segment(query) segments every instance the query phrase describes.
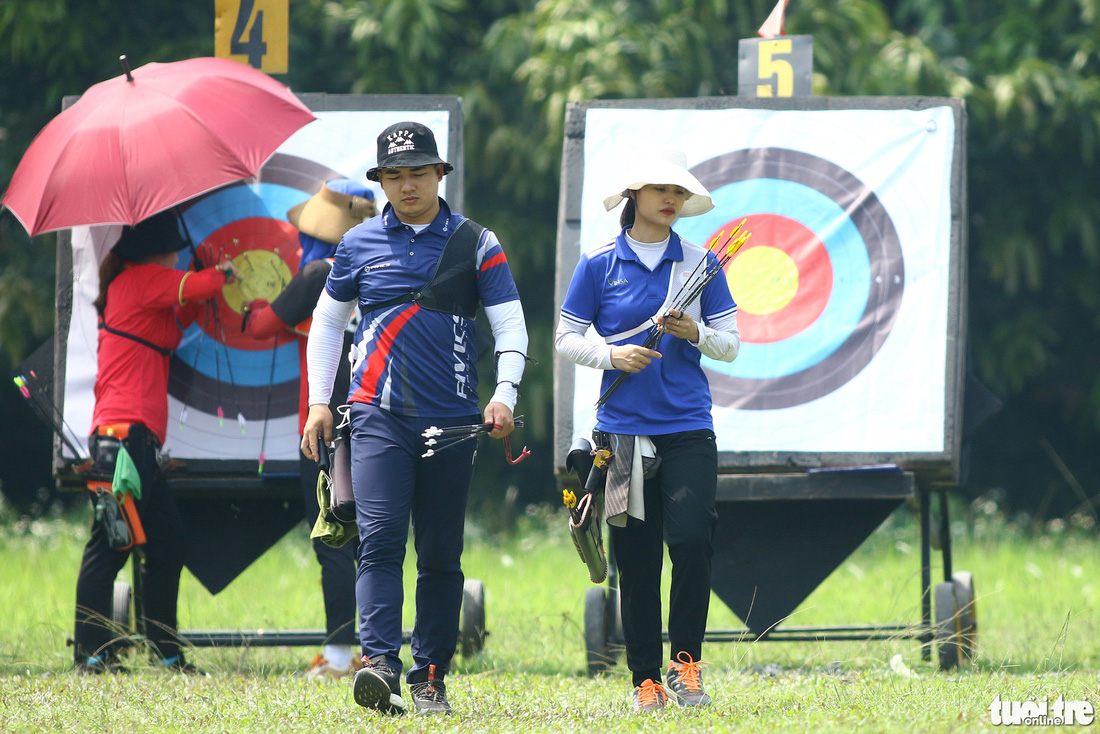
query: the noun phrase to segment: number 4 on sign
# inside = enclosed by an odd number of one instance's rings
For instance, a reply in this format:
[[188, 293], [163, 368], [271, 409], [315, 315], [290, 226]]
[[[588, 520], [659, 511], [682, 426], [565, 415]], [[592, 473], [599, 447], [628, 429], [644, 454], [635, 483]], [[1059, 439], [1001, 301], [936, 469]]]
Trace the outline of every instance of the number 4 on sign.
[[215, 0], [215, 56], [241, 62], [270, 74], [280, 74], [288, 72], [288, 0]]
[[[267, 54], [267, 45], [263, 40], [263, 32], [264, 10], [257, 10], [253, 16], [253, 0], [241, 0], [239, 10], [230, 39], [230, 54], [235, 55], [243, 54], [247, 56], [249, 65], [261, 69], [263, 57]], [[251, 20], [251, 25], [247, 41], [243, 38]]]

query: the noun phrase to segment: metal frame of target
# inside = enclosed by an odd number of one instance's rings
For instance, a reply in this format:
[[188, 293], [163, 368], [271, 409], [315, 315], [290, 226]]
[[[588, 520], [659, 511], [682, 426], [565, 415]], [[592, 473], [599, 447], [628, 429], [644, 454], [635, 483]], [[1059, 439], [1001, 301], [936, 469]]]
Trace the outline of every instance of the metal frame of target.
[[[571, 104], [566, 115], [558, 222], [556, 303], [560, 305], [582, 251], [607, 241], [618, 232], [618, 211], [606, 216], [600, 205], [616, 161], [625, 161], [631, 144], [684, 149], [689, 167], [713, 195], [715, 210], [674, 224], [680, 236], [702, 245], [744, 219], [753, 236], [728, 265], [725, 274], [738, 307], [743, 350], [732, 365], [702, 359], [712, 393], [719, 448], [718, 512], [712, 589], [747, 626], [739, 630], [708, 630], [708, 641], [919, 639], [926, 660], [936, 644], [943, 669], [964, 663], [976, 652], [976, 626], [972, 576], [952, 570], [946, 491], [958, 481], [961, 450], [966, 302], [965, 108], [960, 100], [938, 98], [805, 96], [789, 98], [732, 97], [601, 101]], [[914, 624], [843, 624], [827, 627], [798, 627], [785, 624], [799, 604], [900, 505], [914, 498], [920, 507], [921, 619]], [[561, 484], [573, 484], [565, 463], [573, 442], [592, 426], [599, 376], [555, 358], [555, 464]], [[585, 599], [587, 669], [598, 673], [616, 660], [622, 641], [613, 563], [610, 587], [590, 587]], [[937, 494], [944, 582], [931, 585], [932, 500]]]
[[[297, 271], [299, 242], [295, 228], [285, 219], [287, 210], [313, 195], [327, 179], [359, 177], [374, 164], [376, 134], [393, 122], [413, 118], [434, 128], [441, 152], [454, 167], [441, 186], [441, 195], [459, 212], [463, 205], [463, 117], [459, 97], [425, 95], [334, 95], [315, 93], [298, 96], [320, 118], [296, 133], [268, 160], [255, 178], [226, 186], [185, 203], [179, 207], [200, 259], [207, 263], [231, 258], [243, 276], [238, 284], [226, 287], [218, 299], [218, 318], [192, 324], [172, 358], [169, 389], [168, 479], [193, 542], [186, 566], [213, 595], [219, 592], [303, 519], [297, 444], [299, 372], [297, 347], [293, 334], [260, 343], [241, 335], [242, 305], [256, 298], [274, 299]], [[90, 421], [95, 359], [94, 318], [88, 327], [89, 284], [97, 263], [88, 253], [105, 246], [96, 239], [117, 238], [120, 229], [100, 227], [59, 231], [52, 400], [67, 422], [80, 430]], [[321, 645], [327, 637], [324, 630], [180, 630], [186, 643], [200, 647]], [[465, 581], [460, 627], [460, 654], [471, 655], [481, 651], [486, 635], [483, 583], [475, 578]], [[115, 582], [113, 622], [135, 635], [140, 592], [135, 574], [134, 583]], [[80, 459], [56, 436], [52, 464], [59, 488], [83, 492], [86, 483], [75, 470]], [[182, 252], [179, 268], [190, 267], [190, 253]], [[66, 97], [62, 107], [70, 106], [78, 97]], [[381, 207], [384, 197], [379, 186], [376, 193]]]

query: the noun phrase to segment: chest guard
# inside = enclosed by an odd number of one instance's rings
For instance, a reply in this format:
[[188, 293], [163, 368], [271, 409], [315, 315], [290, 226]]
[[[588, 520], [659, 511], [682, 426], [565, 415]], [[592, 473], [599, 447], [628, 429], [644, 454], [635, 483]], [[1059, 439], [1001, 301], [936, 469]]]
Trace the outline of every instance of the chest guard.
[[445, 243], [434, 273], [426, 284], [417, 289], [379, 304], [372, 304], [370, 308], [374, 310], [409, 302], [417, 302], [422, 308], [474, 319], [479, 299], [477, 285], [476, 253], [480, 240], [486, 228], [466, 218], [458, 226]]

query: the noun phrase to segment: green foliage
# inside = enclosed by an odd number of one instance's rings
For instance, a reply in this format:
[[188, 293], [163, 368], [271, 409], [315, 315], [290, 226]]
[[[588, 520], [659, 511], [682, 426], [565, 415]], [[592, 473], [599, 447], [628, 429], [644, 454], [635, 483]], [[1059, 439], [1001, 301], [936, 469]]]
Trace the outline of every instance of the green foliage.
[[[5, 263], [0, 273], [0, 366], [11, 370], [25, 356], [50, 334], [53, 328], [53, 237], [48, 244], [43, 242], [30, 243], [23, 232], [17, 232], [9, 240], [0, 235], [0, 258]], [[17, 229], [17, 222], [0, 223], [0, 233]]]

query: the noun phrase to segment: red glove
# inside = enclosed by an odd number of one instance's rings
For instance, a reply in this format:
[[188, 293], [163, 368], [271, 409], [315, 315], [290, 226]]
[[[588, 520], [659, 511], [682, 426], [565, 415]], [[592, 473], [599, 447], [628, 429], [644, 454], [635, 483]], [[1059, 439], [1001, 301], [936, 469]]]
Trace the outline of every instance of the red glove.
[[242, 312], [242, 318], [241, 331], [256, 339], [265, 339], [276, 335], [286, 328], [286, 324], [275, 314], [267, 300], [263, 299], [254, 299], [245, 306]]

